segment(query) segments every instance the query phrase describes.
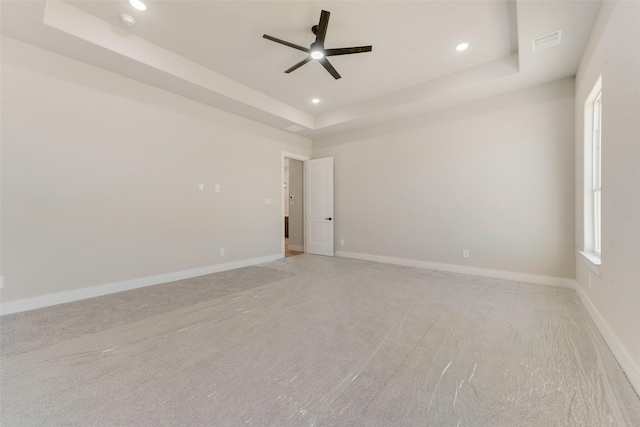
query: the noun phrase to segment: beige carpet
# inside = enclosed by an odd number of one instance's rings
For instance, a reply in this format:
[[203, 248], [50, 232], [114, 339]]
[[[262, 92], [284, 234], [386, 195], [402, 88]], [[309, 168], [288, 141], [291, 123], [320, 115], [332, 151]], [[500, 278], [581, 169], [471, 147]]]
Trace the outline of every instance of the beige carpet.
[[574, 292], [570, 290], [344, 259], [302, 255], [276, 262], [8, 316], [2, 316], [1, 426], [304, 426], [311, 425], [408, 426], [640, 426], [640, 402]]

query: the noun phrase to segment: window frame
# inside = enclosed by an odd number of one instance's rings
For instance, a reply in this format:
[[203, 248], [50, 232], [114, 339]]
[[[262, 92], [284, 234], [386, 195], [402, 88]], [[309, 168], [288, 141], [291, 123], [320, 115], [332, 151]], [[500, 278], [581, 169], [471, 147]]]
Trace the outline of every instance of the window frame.
[[599, 90], [593, 102], [592, 135], [592, 166], [591, 175], [592, 189], [593, 231], [593, 253], [600, 257], [602, 252], [601, 247], [601, 217], [602, 183], [602, 160], [601, 139], [602, 105], [601, 101], [602, 91]]
[[584, 104], [584, 162], [583, 166], [584, 178], [584, 230], [583, 234], [584, 240], [584, 246], [581, 252], [585, 262], [597, 275], [601, 275], [602, 241], [602, 110], [602, 79], [600, 75], [591, 91]]

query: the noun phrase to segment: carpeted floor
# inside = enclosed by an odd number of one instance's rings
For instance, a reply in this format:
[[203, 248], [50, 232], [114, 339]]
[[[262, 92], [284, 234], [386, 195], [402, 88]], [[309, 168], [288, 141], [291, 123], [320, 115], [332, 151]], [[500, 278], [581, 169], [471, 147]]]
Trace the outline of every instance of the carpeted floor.
[[339, 258], [300, 255], [275, 262], [7, 316], [1, 317], [1, 426], [305, 426], [309, 425], [359, 426], [640, 426], [640, 402], [573, 290]]

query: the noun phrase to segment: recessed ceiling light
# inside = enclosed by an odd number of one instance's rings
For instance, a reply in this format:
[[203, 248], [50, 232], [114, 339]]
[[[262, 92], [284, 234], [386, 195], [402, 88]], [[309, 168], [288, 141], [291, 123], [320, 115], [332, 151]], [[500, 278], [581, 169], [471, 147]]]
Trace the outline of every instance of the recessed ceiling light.
[[312, 51], [310, 55], [313, 59], [320, 59], [324, 57], [324, 53], [322, 51], [316, 50], [314, 51]]
[[458, 51], [462, 51], [466, 50], [469, 46], [469, 43], [468, 43], [464, 42], [466, 43], [461, 43], [456, 46], [456, 50]]
[[312, 103], [317, 104], [321, 101], [317, 98], [313, 98], [315, 99], [312, 99]]
[[126, 25], [129, 26], [133, 25], [135, 24], [135, 20], [132, 16], [125, 14], [121, 14], [120, 17], [121, 22]]
[[147, 7], [145, 3], [144, 3], [140, 0], [129, 0], [130, 5], [136, 9], [142, 11], [146, 11], [147, 9]]

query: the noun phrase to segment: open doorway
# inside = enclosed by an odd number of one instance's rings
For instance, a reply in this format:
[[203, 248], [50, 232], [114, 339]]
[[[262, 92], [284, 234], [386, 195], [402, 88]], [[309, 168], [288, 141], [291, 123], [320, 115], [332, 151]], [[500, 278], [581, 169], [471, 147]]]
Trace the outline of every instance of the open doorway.
[[285, 257], [289, 257], [299, 255], [304, 253], [304, 215], [303, 192], [303, 162], [294, 158], [285, 157], [284, 162], [284, 196], [283, 200], [284, 224], [284, 253]]

